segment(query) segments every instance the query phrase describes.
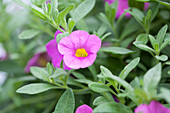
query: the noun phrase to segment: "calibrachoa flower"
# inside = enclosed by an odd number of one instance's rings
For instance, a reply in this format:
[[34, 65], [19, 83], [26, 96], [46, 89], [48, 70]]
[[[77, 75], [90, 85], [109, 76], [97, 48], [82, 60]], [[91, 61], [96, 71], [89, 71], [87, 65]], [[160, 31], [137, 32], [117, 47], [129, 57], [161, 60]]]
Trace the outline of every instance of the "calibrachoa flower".
[[[56, 41], [57, 35], [63, 32], [59, 31], [58, 29], [55, 33], [55, 39], [54, 39], [47, 43], [46, 48], [48, 55], [52, 58], [52, 62], [54, 66], [55, 67], [60, 68], [60, 65], [63, 58], [63, 55], [59, 53], [61, 52], [58, 51], [58, 45]], [[64, 70], [65, 69], [69, 70], [70, 68], [67, 67], [63, 61], [64, 66]]]
[[156, 101], [150, 101], [152, 102], [148, 105], [146, 104], [142, 104], [138, 106], [135, 110], [135, 113], [170, 113], [170, 109], [165, 107], [160, 103]]
[[62, 38], [59, 43], [58, 47], [59, 51], [62, 55], [64, 55], [63, 59], [66, 65], [71, 68], [74, 69], [85, 68], [91, 65], [92, 65], [95, 60], [97, 56], [97, 53], [101, 46], [101, 39], [95, 35], [89, 35], [88, 32], [80, 30], [78, 30], [71, 33], [70, 36]]
[[79, 106], [76, 111], [75, 113], [92, 113], [93, 111], [93, 109], [87, 105], [84, 104], [84, 105]]
[[42, 52], [44, 53], [36, 53], [28, 62], [25, 68], [25, 72], [30, 72], [30, 67], [35, 66], [41, 67], [45, 67], [48, 61], [50, 61], [50, 57], [46, 54], [48, 53]]
[[[129, 8], [128, 1], [129, 0], [118, 0], [118, 6], [116, 16], [116, 18], [119, 18], [125, 11], [124, 10]], [[110, 5], [114, 2], [116, 1], [114, 0], [104, 0], [104, 2], [108, 2], [109, 6]], [[144, 8], [146, 11], [149, 5], [149, 3], [144, 3]], [[126, 12], [125, 17], [130, 17], [131, 16], [128, 12], [127, 14]]]

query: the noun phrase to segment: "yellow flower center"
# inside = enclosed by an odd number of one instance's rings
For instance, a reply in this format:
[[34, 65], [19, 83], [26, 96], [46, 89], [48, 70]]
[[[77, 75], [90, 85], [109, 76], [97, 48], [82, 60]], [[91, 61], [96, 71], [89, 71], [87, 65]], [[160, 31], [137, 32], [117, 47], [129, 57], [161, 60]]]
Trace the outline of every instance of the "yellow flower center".
[[87, 57], [88, 55], [88, 54], [85, 49], [81, 48], [83, 49], [78, 49], [76, 50], [76, 54], [74, 54], [78, 57]]

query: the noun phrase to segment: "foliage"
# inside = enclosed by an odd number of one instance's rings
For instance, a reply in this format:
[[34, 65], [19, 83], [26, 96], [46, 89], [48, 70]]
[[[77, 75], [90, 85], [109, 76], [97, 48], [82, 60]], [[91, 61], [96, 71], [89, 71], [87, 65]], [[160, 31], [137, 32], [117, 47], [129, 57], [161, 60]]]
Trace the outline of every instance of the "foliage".
[[[117, 1], [110, 5], [102, 0], [51, 0], [51, 4], [44, 0], [31, 0], [31, 5], [19, 0], [12, 1], [12, 4], [21, 9], [12, 12], [8, 11], [11, 4], [4, 1], [6, 0], [0, 0], [0, 44], [2, 44], [7, 54], [4, 60], [0, 58], [0, 71], [5, 72], [6, 79], [2, 86], [0, 83], [0, 113], [6, 113], [11, 112], [18, 113], [22, 112], [27, 113], [51, 113], [73, 113], [81, 105], [86, 104], [92, 107], [94, 113], [103, 112], [128, 113], [132, 113], [137, 106], [141, 104], [149, 104], [152, 100], [156, 100], [167, 106], [170, 104], [170, 63], [169, 59], [170, 55], [170, 16], [168, 15], [170, 11], [170, 4], [168, 0], [129, 0], [130, 9], [125, 9], [125, 12], [118, 19], [116, 15], [118, 8], [118, 3]], [[34, 65], [30, 68], [30, 72], [25, 72], [24, 68], [28, 64], [30, 59], [37, 53], [46, 53], [45, 47], [48, 42], [55, 38], [54, 35], [56, 30], [63, 32], [57, 35], [55, 40], [57, 45], [63, 37], [68, 37], [74, 30], [82, 30], [86, 31], [90, 34], [94, 34], [100, 38], [102, 42], [102, 46], [98, 52], [96, 60], [90, 67], [83, 69], [78, 69], [64, 70], [64, 60], [61, 61], [60, 68], [55, 67], [49, 60], [43, 61], [45, 57], [41, 57], [36, 61], [44, 65], [40, 66]], [[146, 10], [143, 10], [144, 2], [148, 2], [150, 7]], [[127, 11], [132, 17], [126, 18], [125, 14]]]

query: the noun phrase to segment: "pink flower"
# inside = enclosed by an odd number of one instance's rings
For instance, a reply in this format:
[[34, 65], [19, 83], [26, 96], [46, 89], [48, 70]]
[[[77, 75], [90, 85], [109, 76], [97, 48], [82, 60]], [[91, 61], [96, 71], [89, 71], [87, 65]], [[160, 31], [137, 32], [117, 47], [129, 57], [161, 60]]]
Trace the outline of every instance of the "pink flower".
[[[118, 8], [117, 9], [116, 18], [119, 18], [125, 11], [124, 10], [129, 8], [128, 1], [129, 0], [118, 0]], [[109, 6], [110, 5], [114, 2], [116, 1], [114, 0], [104, 0], [104, 2], [108, 2]], [[149, 3], [145, 3], [144, 8], [146, 11], [149, 5]], [[127, 14], [126, 12], [125, 17], [127, 17], [127, 18], [131, 16], [128, 12]]]
[[41, 67], [45, 67], [48, 61], [50, 61], [50, 59], [48, 55], [46, 55], [48, 54], [44, 52], [42, 53], [36, 53], [28, 62], [25, 68], [25, 72], [29, 73], [30, 71], [30, 67], [35, 66]]
[[165, 107], [160, 103], [156, 101], [150, 101], [152, 102], [148, 105], [146, 104], [142, 104], [138, 106], [135, 110], [135, 113], [170, 113], [170, 109]]
[[47, 0], [46, 3], [46, 4], [51, 3], [51, 0]]
[[87, 105], [84, 104], [84, 105], [79, 106], [76, 111], [75, 113], [92, 113], [93, 111], [93, 109]]
[[[63, 54], [62, 56], [58, 50], [58, 45], [56, 41], [57, 35], [63, 32], [59, 31], [58, 29], [55, 33], [55, 39], [54, 39], [47, 43], [46, 48], [48, 54], [52, 59], [52, 63], [54, 66], [55, 67], [60, 68], [60, 65], [63, 58]], [[69, 70], [71, 68], [68, 68], [65, 64], [66, 63], [63, 63], [64, 65], [64, 69], [67, 70], [65, 69]]]
[[63, 55], [64, 55], [63, 59], [66, 65], [71, 68], [74, 69], [85, 68], [91, 65], [92, 65], [95, 60], [97, 56], [97, 53], [101, 46], [101, 39], [95, 35], [89, 35], [86, 31], [78, 30], [73, 32], [72, 32], [69, 37], [65, 37], [61, 39], [58, 46], [59, 52]]

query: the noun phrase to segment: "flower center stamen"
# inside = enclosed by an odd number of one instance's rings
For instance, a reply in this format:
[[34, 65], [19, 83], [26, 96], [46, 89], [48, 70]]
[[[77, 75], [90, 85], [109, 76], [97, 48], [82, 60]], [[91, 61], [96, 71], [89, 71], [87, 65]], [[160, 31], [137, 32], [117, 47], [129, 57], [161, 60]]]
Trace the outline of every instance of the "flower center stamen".
[[77, 49], [75, 55], [78, 57], [87, 57], [88, 55], [88, 54], [85, 49], [81, 48], [82, 49]]

